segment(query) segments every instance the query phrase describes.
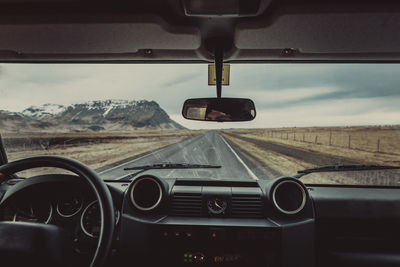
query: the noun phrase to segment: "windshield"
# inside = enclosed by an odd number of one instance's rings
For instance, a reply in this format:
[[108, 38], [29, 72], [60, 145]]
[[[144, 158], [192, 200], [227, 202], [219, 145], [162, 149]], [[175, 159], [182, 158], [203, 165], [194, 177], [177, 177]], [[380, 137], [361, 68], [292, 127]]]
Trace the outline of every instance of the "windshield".
[[[112, 180], [132, 178], [138, 170], [124, 170], [125, 168], [164, 163], [195, 164], [222, 166], [218, 168], [191, 168], [145, 169], [141, 174], [149, 173], [165, 178], [242, 179], [270, 179], [286, 175], [295, 175], [297, 171], [322, 165], [341, 163], [356, 164], [360, 163], [400, 165], [400, 67], [395, 64], [231, 64], [230, 85], [222, 87], [222, 96], [253, 99], [257, 110], [257, 117], [251, 122], [213, 122], [191, 121], [184, 119], [181, 114], [183, 102], [189, 98], [217, 96], [215, 86], [208, 86], [207, 64], [134, 64], [2, 64], [0, 68], [0, 133], [3, 138], [9, 161], [36, 155], [61, 155], [79, 160], [95, 169], [102, 178]], [[381, 170], [344, 173], [317, 173], [301, 178], [305, 183], [324, 184], [342, 184], [399, 185], [399, 170]]]

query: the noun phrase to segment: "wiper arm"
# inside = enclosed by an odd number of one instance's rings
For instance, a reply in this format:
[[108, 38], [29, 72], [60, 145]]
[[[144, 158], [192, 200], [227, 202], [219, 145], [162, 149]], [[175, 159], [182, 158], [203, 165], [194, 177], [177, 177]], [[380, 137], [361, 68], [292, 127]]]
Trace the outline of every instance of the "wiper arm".
[[123, 169], [126, 170], [140, 170], [147, 169], [145, 170], [152, 169], [187, 169], [206, 168], [221, 168], [221, 166], [217, 165], [207, 165], [197, 164], [177, 163], [164, 163], [162, 164], [157, 164], [149, 165], [137, 166], [126, 168]]
[[355, 171], [374, 170], [395, 169], [400, 169], [400, 166], [383, 165], [375, 164], [333, 164], [335, 165], [330, 165], [320, 166], [303, 170], [298, 171], [298, 174], [294, 177], [299, 178], [300, 178], [311, 173], [322, 172], [336, 172]]
[[139, 170], [139, 171], [128, 175], [121, 178], [120, 180], [129, 180], [133, 178], [137, 175], [145, 171], [153, 169], [188, 169], [209, 168], [221, 168], [221, 166], [219, 165], [210, 165], [198, 164], [178, 163], [164, 163], [160, 164], [156, 164], [139, 166], [124, 168], [125, 171], [135, 170]]

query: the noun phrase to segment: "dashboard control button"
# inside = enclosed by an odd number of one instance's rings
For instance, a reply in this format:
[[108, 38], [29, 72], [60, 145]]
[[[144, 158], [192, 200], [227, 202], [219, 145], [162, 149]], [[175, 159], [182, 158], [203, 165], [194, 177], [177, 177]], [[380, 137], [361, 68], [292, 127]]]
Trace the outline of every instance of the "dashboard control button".
[[204, 254], [202, 253], [194, 253], [193, 256], [193, 263], [197, 264], [201, 264], [205, 262], [205, 258], [206, 259]]
[[162, 234], [162, 237], [167, 238], [170, 236], [169, 232], [168, 231], [164, 231], [160, 234]]
[[193, 235], [193, 233], [191, 232], [186, 232], [185, 235], [187, 238], [191, 238]]
[[175, 231], [177, 232], [174, 232], [174, 236], [177, 238], [180, 238], [181, 237], [181, 233], [179, 231]]
[[193, 254], [191, 253], [184, 253], [183, 262], [186, 263], [193, 263]]
[[206, 258], [204, 254], [199, 252], [193, 253], [188, 252], [183, 254], [183, 262], [187, 264], [201, 264], [205, 263], [206, 259]]

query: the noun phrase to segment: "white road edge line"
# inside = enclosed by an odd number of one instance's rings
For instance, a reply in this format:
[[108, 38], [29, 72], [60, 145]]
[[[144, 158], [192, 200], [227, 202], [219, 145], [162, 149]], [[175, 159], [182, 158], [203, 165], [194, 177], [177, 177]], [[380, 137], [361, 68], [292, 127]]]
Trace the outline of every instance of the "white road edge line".
[[244, 162], [239, 156], [233, 149], [225, 139], [224, 137], [220, 135], [222, 139], [225, 143], [230, 149], [235, 156], [236, 156], [238, 160], [245, 168], [251, 177], [256, 180], [260, 180], [259, 179], [251, 170]]

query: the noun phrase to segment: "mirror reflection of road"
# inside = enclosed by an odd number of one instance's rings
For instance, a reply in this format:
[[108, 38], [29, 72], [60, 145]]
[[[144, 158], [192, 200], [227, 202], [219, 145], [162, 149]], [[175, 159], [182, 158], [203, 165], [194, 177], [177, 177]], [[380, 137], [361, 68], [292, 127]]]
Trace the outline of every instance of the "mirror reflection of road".
[[202, 164], [221, 165], [223, 168], [215, 169], [191, 169], [159, 170], [150, 170], [141, 174], [150, 174], [165, 178], [200, 178], [253, 180], [258, 178], [251, 170], [237, 153], [222, 136], [215, 131], [209, 131], [204, 134], [190, 138], [162, 149], [157, 150], [151, 153], [125, 163], [100, 172], [102, 178], [111, 180], [118, 179], [136, 171], [124, 171], [123, 169], [128, 167], [164, 163], [179, 163]]

